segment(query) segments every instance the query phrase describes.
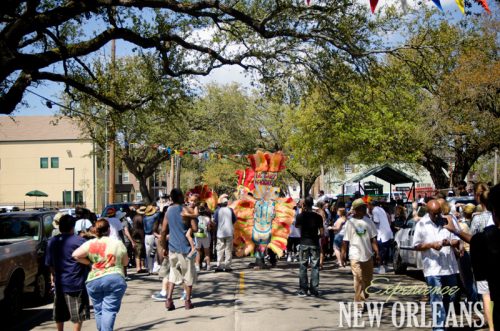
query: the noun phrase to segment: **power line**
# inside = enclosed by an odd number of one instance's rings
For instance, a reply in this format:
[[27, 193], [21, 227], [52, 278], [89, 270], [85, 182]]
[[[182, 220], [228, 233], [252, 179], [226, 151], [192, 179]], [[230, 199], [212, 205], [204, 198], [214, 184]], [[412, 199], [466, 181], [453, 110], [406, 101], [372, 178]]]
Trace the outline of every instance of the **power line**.
[[75, 111], [75, 110], [50, 99], [35, 92], [30, 90], [31, 89], [27, 89], [25, 90], [45, 100], [46, 101], [45, 105], [49, 108], [51, 109], [53, 105], [56, 105], [60, 107], [71, 111]]

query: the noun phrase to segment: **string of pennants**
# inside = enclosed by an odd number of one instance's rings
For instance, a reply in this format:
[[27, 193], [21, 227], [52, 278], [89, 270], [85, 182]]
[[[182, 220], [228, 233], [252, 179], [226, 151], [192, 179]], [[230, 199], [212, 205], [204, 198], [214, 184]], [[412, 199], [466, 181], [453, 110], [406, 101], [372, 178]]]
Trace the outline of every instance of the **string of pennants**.
[[[248, 154], [244, 153], [232, 154], [226, 154], [218, 153], [213, 149], [209, 149], [198, 151], [192, 151], [180, 149], [175, 149], [161, 145], [153, 145], [150, 147], [160, 152], [166, 153], [169, 155], [175, 155], [182, 158], [182, 157], [189, 156], [196, 157], [203, 160], [220, 159], [246, 159]], [[144, 147], [144, 145], [135, 143], [131, 143], [128, 145], [135, 147]], [[290, 155], [289, 158], [293, 159], [293, 155]]]
[[[473, 0], [476, 2], [481, 5], [484, 9], [484, 10], [490, 14], [491, 14], [491, 12], [488, 5], [487, 0]], [[456, 3], [459, 9], [462, 13], [463, 14], [465, 14], [465, 0], [455, 0]], [[374, 13], [379, 0], [369, 0], [370, 4], [371, 12]], [[432, 0], [432, 1], [437, 7], [441, 12], [444, 12], [440, 0]], [[400, 0], [402, 5], [403, 10], [406, 11], [408, 7], [408, 5], [407, 0]], [[311, 0], [305, 0], [308, 7], [311, 5]]]

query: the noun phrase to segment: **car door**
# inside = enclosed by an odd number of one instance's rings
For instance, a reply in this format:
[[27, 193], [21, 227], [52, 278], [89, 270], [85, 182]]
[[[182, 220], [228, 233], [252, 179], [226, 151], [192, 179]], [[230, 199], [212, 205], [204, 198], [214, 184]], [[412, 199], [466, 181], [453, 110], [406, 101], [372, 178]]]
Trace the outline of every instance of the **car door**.
[[408, 224], [408, 232], [409, 230], [408, 237], [408, 248], [407, 252], [408, 256], [408, 264], [412, 265], [416, 265], [417, 261], [417, 252], [414, 248], [413, 245], [413, 239], [415, 231], [416, 222], [412, 220]]

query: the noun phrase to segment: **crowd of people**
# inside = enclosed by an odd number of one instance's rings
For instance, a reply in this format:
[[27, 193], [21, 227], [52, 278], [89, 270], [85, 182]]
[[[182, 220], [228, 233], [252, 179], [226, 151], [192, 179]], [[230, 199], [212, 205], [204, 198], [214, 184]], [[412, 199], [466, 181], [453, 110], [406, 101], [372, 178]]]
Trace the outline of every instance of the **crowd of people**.
[[[162, 278], [161, 289], [152, 295], [152, 300], [164, 302], [167, 310], [175, 309], [173, 294], [175, 286], [183, 286], [184, 309], [194, 308], [191, 299], [198, 272], [202, 271], [231, 272], [235, 213], [229, 206], [228, 195], [222, 195], [213, 214], [195, 193], [185, 197], [180, 189], [174, 189], [168, 197], [148, 206], [136, 206], [124, 211], [108, 208], [106, 215], [94, 220], [82, 209], [77, 209], [77, 217], [58, 214], [55, 219], [56, 229], [47, 249], [46, 263], [50, 268], [55, 289], [54, 316], [58, 329], [62, 330], [64, 321], [72, 320], [75, 330], [80, 330], [83, 321], [89, 319], [90, 296], [93, 306], [98, 330], [112, 330], [128, 281], [127, 268], [135, 268], [137, 274], [157, 274]], [[310, 196], [298, 202], [283, 263], [299, 262], [298, 296], [319, 296], [320, 273], [326, 260], [331, 259], [335, 269], [349, 264], [353, 275], [354, 301], [363, 307], [368, 295], [365, 290], [371, 283], [374, 272], [385, 273], [390, 264], [394, 235], [410, 219], [416, 222], [413, 243], [414, 249], [421, 252], [425, 280], [430, 287], [460, 286], [469, 302], [483, 301], [486, 319], [491, 331], [495, 321], [500, 325], [499, 312], [500, 306], [492, 308], [491, 302], [499, 299], [498, 266], [490, 263], [500, 255], [500, 185], [491, 189], [485, 184], [477, 183], [474, 191], [478, 207], [472, 204], [451, 207], [442, 196], [426, 197], [425, 201], [415, 202], [409, 216], [404, 205], [384, 204], [356, 194], [354, 198], [331, 205], [322, 199], [315, 203]], [[460, 298], [432, 292], [429, 302], [443, 305], [433, 305], [433, 313], [438, 316], [436, 330], [444, 330], [443, 322], [449, 306]], [[277, 263], [276, 255], [269, 250], [269, 261], [272, 267]]]

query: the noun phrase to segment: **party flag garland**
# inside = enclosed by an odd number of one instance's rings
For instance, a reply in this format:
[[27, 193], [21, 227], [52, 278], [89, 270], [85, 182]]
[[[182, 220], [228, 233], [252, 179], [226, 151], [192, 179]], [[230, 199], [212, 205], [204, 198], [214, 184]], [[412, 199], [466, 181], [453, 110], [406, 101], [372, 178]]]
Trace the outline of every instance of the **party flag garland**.
[[[482, 6], [487, 13], [491, 14], [491, 12], [488, 5], [487, 0], [475, 0], [476, 2]], [[456, 3], [459, 9], [462, 13], [463, 14], [465, 14], [465, 1], [463, 0], [455, 0]], [[370, 0], [370, 4], [371, 12], [374, 13], [379, 0]], [[432, 1], [441, 12], [444, 12], [440, 0], [432, 0]], [[401, 3], [403, 11], [406, 12], [408, 7], [407, 0], [401, 0]]]

